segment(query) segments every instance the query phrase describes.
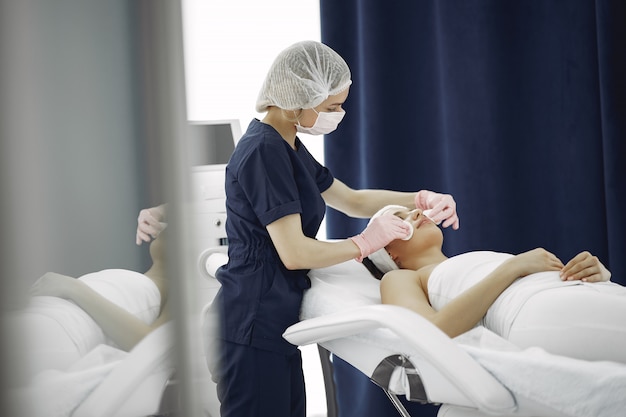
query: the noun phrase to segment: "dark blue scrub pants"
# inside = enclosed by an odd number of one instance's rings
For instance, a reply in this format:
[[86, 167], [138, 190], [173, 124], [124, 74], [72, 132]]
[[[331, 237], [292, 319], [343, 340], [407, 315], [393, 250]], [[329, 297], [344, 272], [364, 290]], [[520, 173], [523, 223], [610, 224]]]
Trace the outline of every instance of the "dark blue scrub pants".
[[218, 357], [219, 361], [213, 375], [217, 383], [217, 393], [221, 404], [220, 409], [221, 417], [306, 417], [305, 389], [300, 350], [295, 349], [294, 353], [288, 355], [255, 348], [250, 346], [221, 341]]

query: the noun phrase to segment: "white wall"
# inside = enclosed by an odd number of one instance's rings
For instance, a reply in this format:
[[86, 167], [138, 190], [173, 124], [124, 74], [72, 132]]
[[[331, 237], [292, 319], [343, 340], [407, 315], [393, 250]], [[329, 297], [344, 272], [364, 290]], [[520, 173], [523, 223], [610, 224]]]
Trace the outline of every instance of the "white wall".
[[[320, 40], [319, 0], [272, 0], [261, 2], [257, 0], [235, 0], [225, 1], [183, 0], [183, 9], [188, 119], [193, 121], [230, 119], [235, 118], [240, 120], [243, 132], [254, 117], [262, 117], [254, 110], [255, 103], [266, 73], [277, 54], [289, 45], [302, 40]], [[306, 146], [319, 161], [323, 162], [323, 141], [321, 137], [303, 137]]]

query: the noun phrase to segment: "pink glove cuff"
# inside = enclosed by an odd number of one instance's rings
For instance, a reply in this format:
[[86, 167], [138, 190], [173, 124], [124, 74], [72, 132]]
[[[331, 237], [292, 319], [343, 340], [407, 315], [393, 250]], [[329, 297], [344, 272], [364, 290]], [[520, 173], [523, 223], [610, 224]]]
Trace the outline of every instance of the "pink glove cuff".
[[370, 254], [371, 252], [369, 243], [362, 234], [360, 234], [350, 238], [357, 246], [360, 250], [362, 254], [358, 257], [354, 259], [358, 261], [358, 262], [362, 262], [364, 258]]

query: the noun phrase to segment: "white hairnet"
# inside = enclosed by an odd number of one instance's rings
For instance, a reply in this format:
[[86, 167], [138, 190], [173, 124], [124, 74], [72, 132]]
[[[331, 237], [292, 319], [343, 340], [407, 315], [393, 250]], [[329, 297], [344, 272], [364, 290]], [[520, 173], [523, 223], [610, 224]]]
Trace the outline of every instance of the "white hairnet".
[[336, 95], [350, 86], [351, 82], [350, 69], [342, 57], [329, 47], [321, 43], [313, 41], [304, 41], [295, 44], [282, 51], [275, 60], [267, 75], [257, 100], [256, 107], [257, 112], [265, 112], [269, 106], [275, 106], [287, 110], [307, 109], [315, 107], [332, 95]]

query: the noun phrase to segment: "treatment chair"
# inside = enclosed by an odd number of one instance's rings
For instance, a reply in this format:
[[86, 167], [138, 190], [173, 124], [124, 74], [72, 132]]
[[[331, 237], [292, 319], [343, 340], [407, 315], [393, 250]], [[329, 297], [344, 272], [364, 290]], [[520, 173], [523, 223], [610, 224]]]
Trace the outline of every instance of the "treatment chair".
[[[536, 351], [522, 352], [486, 329], [479, 327], [455, 339], [450, 338], [431, 323], [416, 313], [400, 307], [380, 304], [379, 283], [362, 264], [352, 260], [335, 266], [309, 271], [312, 287], [305, 293], [301, 314], [302, 321], [289, 327], [284, 334], [285, 339], [296, 345], [317, 344], [361, 371], [383, 389], [401, 415], [410, 416], [396, 396], [404, 395], [408, 400], [441, 405], [438, 417], [484, 417], [488, 416], [567, 417], [579, 416], [577, 404], [561, 404], [570, 400], [557, 383], [553, 392], [537, 392], [533, 385], [539, 381], [525, 381], [526, 385], [531, 385], [530, 392], [519, 388], [514, 384], [505, 387], [501, 373], [497, 379], [493, 373], [498, 366], [488, 368], [478, 359], [485, 357], [490, 358], [492, 348], [503, 349], [492, 363], [502, 361], [528, 367], [527, 363], [535, 363]], [[625, 400], [604, 401], [616, 396], [608, 392], [584, 406], [591, 411], [590, 416], [614, 416], [614, 410], [623, 408]], [[589, 384], [593, 383], [588, 373], [576, 374], [578, 365], [589, 365], [573, 359], [548, 355], [548, 362], [555, 358], [560, 367], [556, 371], [566, 369]], [[227, 260], [224, 254], [205, 256], [206, 269], [212, 273]], [[615, 364], [618, 373], [610, 382], [622, 389], [626, 389], [626, 367]], [[327, 395], [334, 396], [331, 378], [325, 378]], [[552, 369], [548, 367], [536, 375], [551, 375]], [[599, 373], [613, 368], [602, 365]], [[587, 401], [587, 397], [578, 397], [578, 402]], [[323, 366], [324, 372], [331, 372], [327, 367]], [[594, 387], [593, 393], [601, 391]]]

